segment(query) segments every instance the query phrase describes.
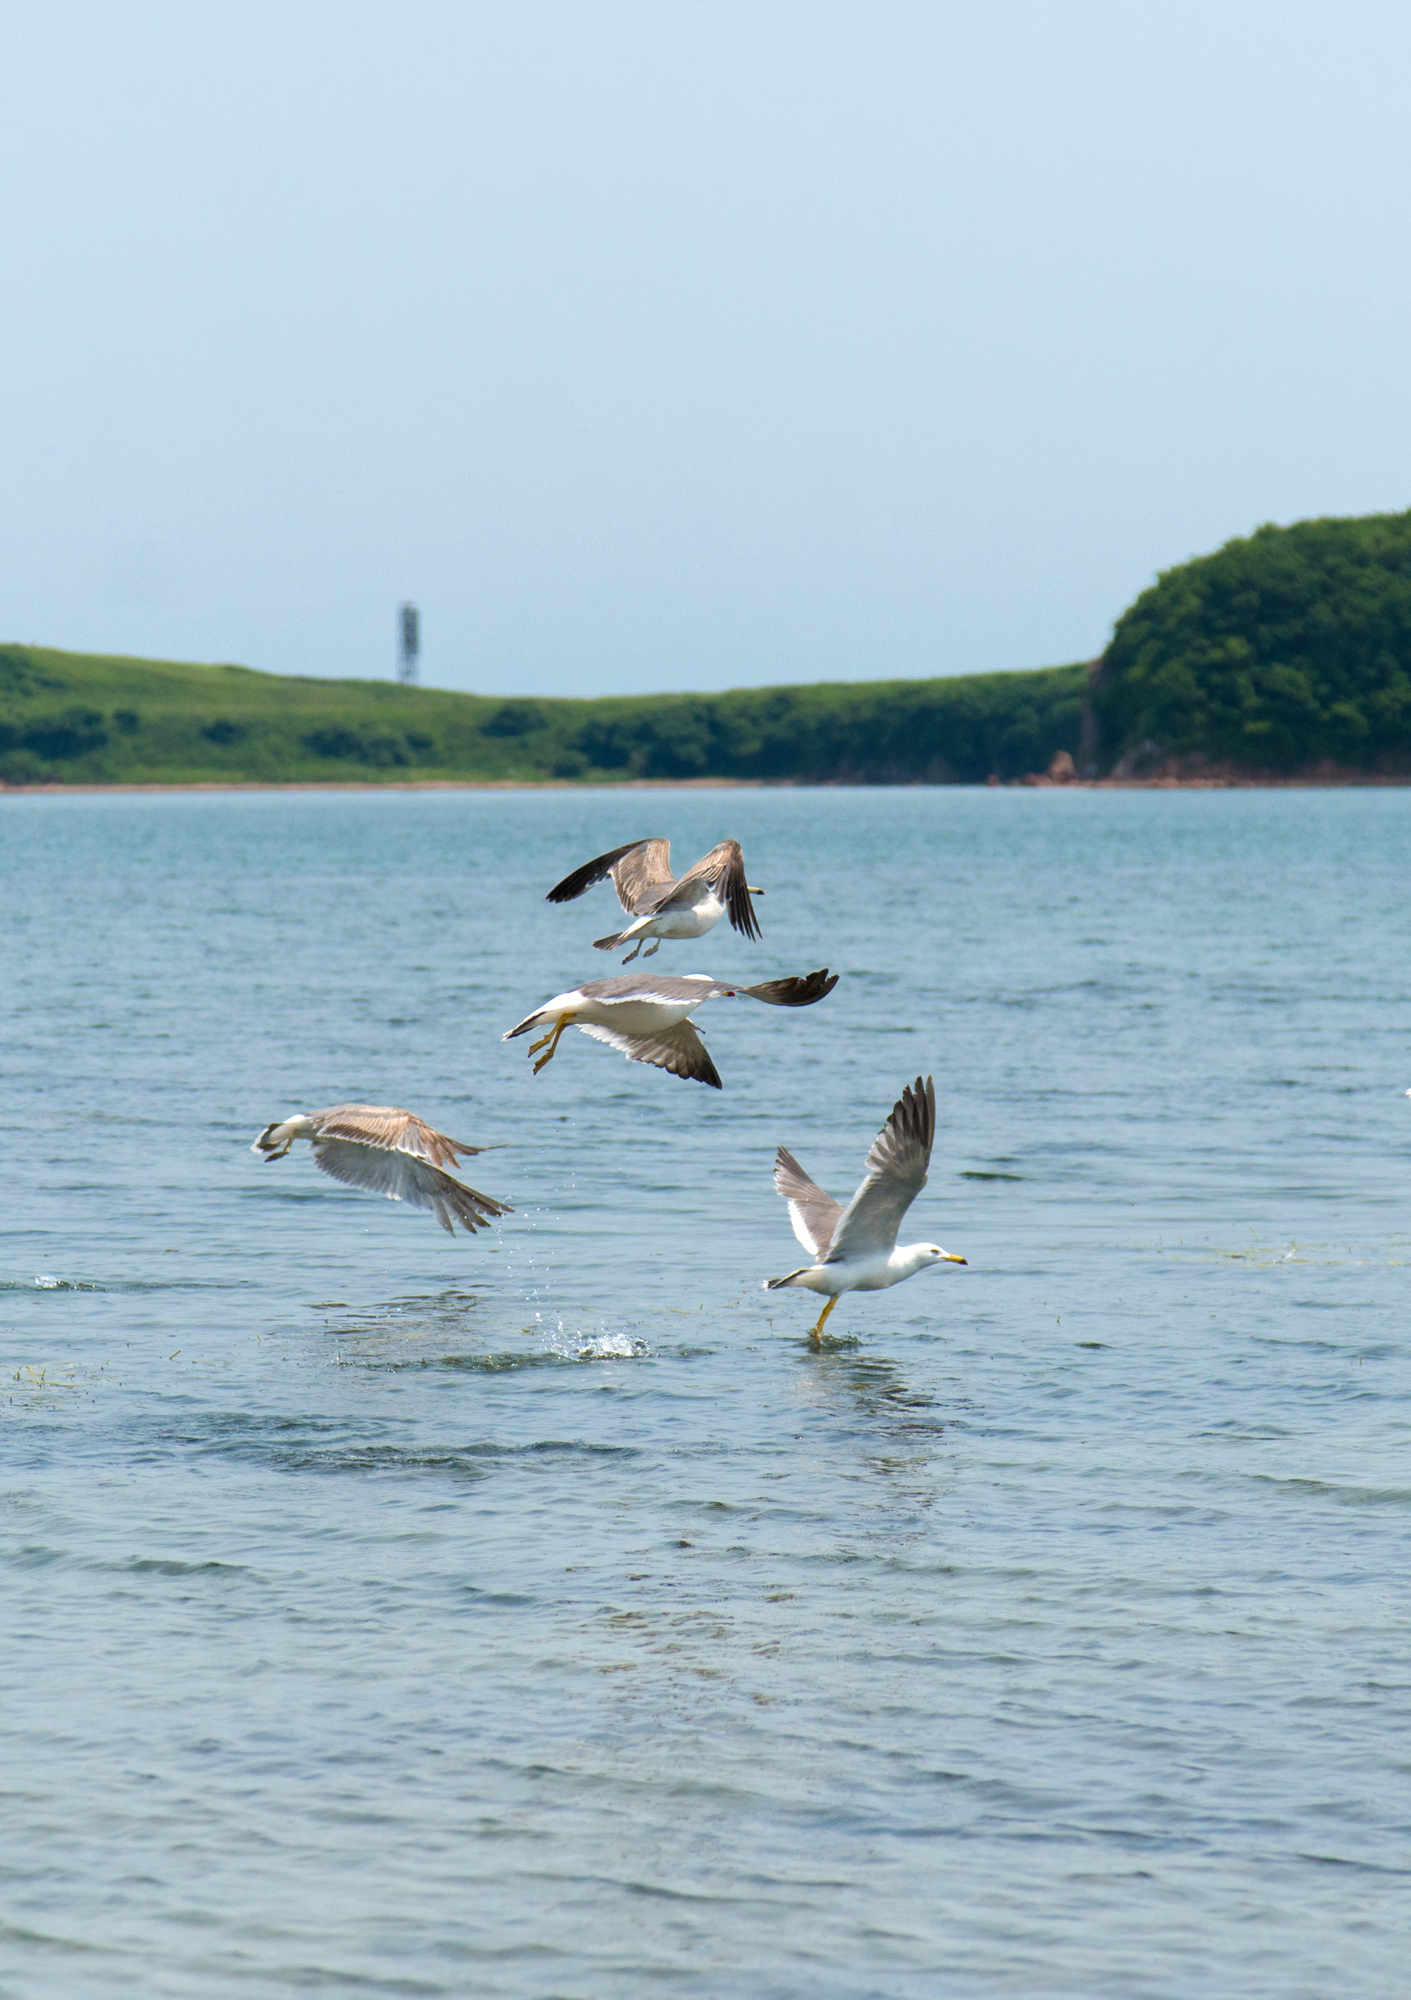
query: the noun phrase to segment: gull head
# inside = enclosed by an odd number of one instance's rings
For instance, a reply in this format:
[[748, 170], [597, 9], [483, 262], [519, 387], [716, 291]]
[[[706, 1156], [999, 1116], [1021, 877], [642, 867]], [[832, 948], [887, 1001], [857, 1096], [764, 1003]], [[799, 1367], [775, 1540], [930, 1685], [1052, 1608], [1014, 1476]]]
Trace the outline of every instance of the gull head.
[[284, 1157], [289, 1151], [295, 1137], [313, 1138], [318, 1128], [315, 1120], [302, 1114], [266, 1126], [251, 1147], [251, 1151], [261, 1155], [268, 1161]]
[[895, 1274], [889, 1282], [898, 1282], [900, 1278], [908, 1277], [922, 1270], [944, 1263], [966, 1265], [967, 1259], [933, 1243], [916, 1243], [904, 1246], [898, 1246], [889, 1259], [889, 1268]]
[[925, 1269], [944, 1263], [964, 1265], [968, 1260], [933, 1243], [914, 1243], [895, 1248], [888, 1260], [888, 1267], [891, 1275], [888, 1282], [895, 1283]]

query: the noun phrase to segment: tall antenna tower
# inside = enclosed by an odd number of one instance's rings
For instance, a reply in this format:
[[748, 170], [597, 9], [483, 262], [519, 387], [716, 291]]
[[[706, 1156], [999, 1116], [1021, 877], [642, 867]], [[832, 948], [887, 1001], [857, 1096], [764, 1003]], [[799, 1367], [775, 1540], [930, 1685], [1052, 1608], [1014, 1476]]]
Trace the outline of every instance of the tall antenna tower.
[[418, 661], [420, 649], [419, 612], [414, 603], [402, 603], [399, 612], [399, 653], [397, 677], [400, 684], [415, 685], [418, 679]]

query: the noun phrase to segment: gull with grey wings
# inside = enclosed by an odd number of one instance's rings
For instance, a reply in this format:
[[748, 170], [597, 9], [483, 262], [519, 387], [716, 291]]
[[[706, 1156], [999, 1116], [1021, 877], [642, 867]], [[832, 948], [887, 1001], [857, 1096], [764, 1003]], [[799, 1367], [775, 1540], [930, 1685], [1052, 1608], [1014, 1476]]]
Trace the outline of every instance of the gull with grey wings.
[[677, 880], [669, 866], [670, 842], [653, 837], [618, 847], [579, 867], [549, 891], [546, 899], [557, 904], [573, 900], [610, 876], [624, 910], [635, 920], [623, 929], [594, 941], [595, 949], [612, 950], [634, 939], [634, 947], [623, 962], [632, 962], [646, 943], [645, 957], [656, 953], [662, 939], [694, 938], [706, 934], [727, 912], [732, 926], [749, 939], [761, 935], [750, 898], [764, 892], [747, 884], [740, 843], [730, 839], [719, 844]]
[[935, 1131], [936, 1103], [933, 1080], [917, 1078], [903, 1093], [866, 1156], [866, 1176], [846, 1208], [818, 1187], [786, 1149], [778, 1148], [774, 1176], [776, 1189], [787, 1202], [795, 1235], [814, 1261], [779, 1278], [765, 1281], [765, 1289], [804, 1288], [827, 1297], [828, 1301], [809, 1336], [816, 1343], [839, 1297], [846, 1292], [886, 1289], [939, 1262], [964, 1265], [968, 1260], [931, 1242], [897, 1246], [898, 1229], [909, 1207], [925, 1185]]
[[620, 1050], [629, 1061], [648, 1063], [680, 1077], [697, 1080], [718, 1089], [723, 1086], [709, 1054], [689, 1017], [706, 1000], [748, 997], [772, 1005], [797, 1008], [812, 1005], [831, 992], [839, 977], [823, 969], [806, 975], [778, 979], [751, 986], [729, 984], [701, 974], [682, 977], [627, 975], [587, 983], [555, 996], [502, 1037], [506, 1041], [540, 1026], [547, 1030], [530, 1048], [536, 1074], [552, 1060], [565, 1029], [577, 1025], [587, 1034]]
[[446, 1231], [454, 1235], [456, 1221], [470, 1234], [512, 1210], [460, 1181], [444, 1169], [487, 1149], [452, 1140], [403, 1108], [344, 1104], [270, 1123], [250, 1148], [269, 1162], [286, 1156], [297, 1138], [310, 1140], [316, 1166], [335, 1180], [431, 1211]]

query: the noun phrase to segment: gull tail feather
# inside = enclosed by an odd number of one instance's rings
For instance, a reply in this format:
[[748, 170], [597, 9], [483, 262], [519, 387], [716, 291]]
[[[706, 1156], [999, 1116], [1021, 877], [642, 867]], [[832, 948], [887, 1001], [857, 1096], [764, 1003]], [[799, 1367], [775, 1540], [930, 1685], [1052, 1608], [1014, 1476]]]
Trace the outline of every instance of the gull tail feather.
[[650, 912], [618, 932], [594, 941], [594, 949], [606, 951], [615, 949], [622, 944], [644, 934], [652, 920], [654, 914]]
[[789, 1286], [806, 1274], [813, 1266], [798, 1267], [798, 1268], [786, 1275], [764, 1281], [763, 1288], [767, 1290], [773, 1290]]

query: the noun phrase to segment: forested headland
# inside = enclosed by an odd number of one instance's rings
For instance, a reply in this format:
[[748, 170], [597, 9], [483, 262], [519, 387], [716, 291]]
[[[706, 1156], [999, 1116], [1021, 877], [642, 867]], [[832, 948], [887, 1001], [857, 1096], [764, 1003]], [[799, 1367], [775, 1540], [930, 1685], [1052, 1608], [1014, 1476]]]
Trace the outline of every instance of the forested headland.
[[1139, 771], [1163, 764], [1192, 771], [1204, 764], [1282, 775], [1326, 763], [1352, 770], [1411, 773], [1411, 516], [1410, 512], [1269, 526], [1164, 573], [1121, 615], [1096, 673], [1093, 694], [1098, 768]]
[[1105, 654], [1090, 664], [992, 674], [581, 700], [463, 694], [376, 681], [315, 679], [212, 666], [66, 653], [21, 645], [0, 646], [0, 783], [13, 787], [51, 784], [509, 782], [724, 779], [757, 782], [896, 783], [1011, 782], [1049, 772], [1114, 781], [1208, 775], [1254, 780], [1304, 774], [1411, 776], [1411, 513], [1271, 526], [1166, 572], [1118, 618]]

